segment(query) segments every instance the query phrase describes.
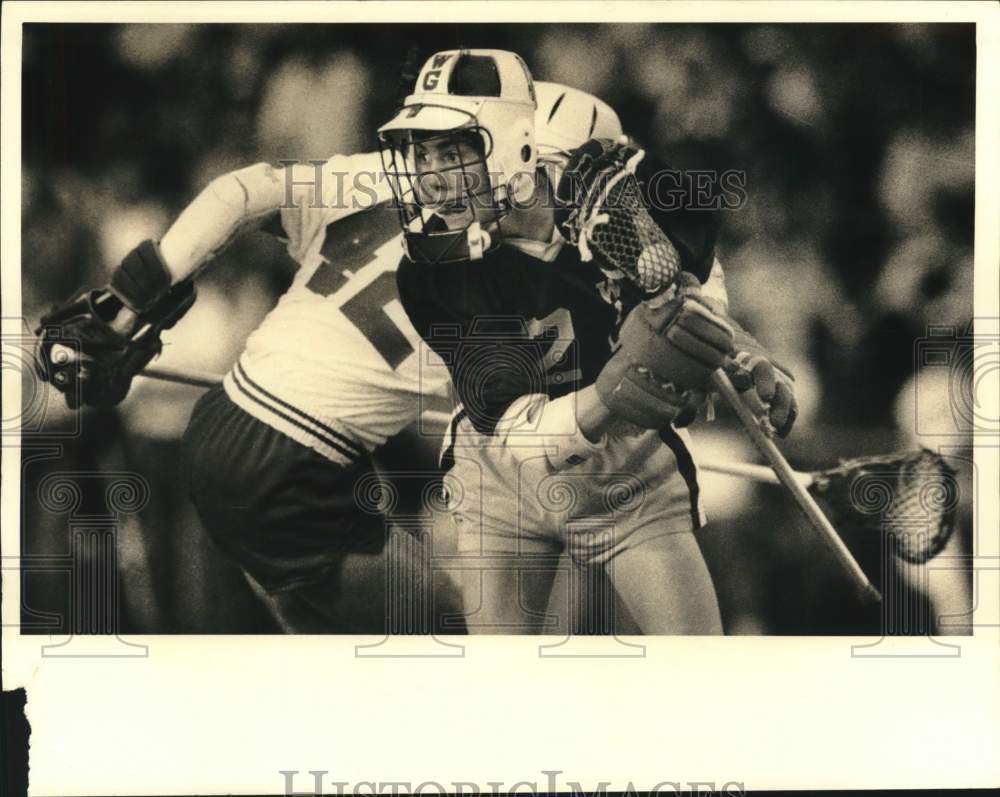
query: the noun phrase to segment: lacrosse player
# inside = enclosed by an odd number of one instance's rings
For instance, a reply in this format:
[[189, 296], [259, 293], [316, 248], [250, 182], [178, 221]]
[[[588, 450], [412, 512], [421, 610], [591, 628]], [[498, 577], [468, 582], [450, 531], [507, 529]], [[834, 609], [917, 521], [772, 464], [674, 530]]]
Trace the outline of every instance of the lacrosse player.
[[[380, 129], [383, 159], [397, 197], [407, 255], [396, 273], [403, 305], [418, 331], [447, 364], [460, 402], [449, 430], [451, 446], [445, 455], [451, 506], [465, 563], [462, 587], [470, 631], [521, 633], [542, 631], [554, 573], [539, 564], [566, 552], [581, 568], [603, 567], [640, 629], [646, 633], [719, 633], [722, 627], [713, 585], [693, 533], [704, 522], [694, 464], [682, 429], [705, 403], [709, 375], [725, 364], [742, 377], [741, 388], [781, 434], [787, 434], [795, 415], [791, 383], [777, 372], [766, 353], [726, 316], [723, 303], [703, 295], [715, 265], [713, 217], [688, 205], [626, 214], [603, 201], [628, 176], [646, 194], [664, 169], [640, 149], [598, 137], [570, 151], [540, 153], [535, 140], [536, 101], [531, 74], [517, 54], [491, 49], [440, 52], [427, 61], [401, 111]], [[602, 223], [611, 243], [625, 243], [627, 272], [595, 245]]]
[[[380, 514], [356, 505], [356, 485], [375, 482], [371, 452], [415, 419], [418, 390], [442, 390], [447, 379], [418, 381], [416, 333], [393, 309], [400, 236], [377, 154], [336, 155], [323, 164], [292, 164], [280, 170], [262, 162], [216, 178], [186, 208], [158, 242], [145, 240], [124, 258], [105, 289], [86, 292], [41, 320], [43, 373], [74, 404], [113, 406], [125, 397], [132, 379], [160, 350], [159, 332], [175, 323], [195, 299], [193, 277], [238, 234], [261, 227], [287, 240], [288, 253], [300, 265], [290, 288], [247, 341], [245, 349], [221, 386], [208, 391], [196, 404], [182, 442], [183, 472], [208, 535], [222, 552], [238, 564], [285, 631], [293, 632], [379, 632], [384, 611], [386, 527]], [[393, 550], [406, 551], [415, 542], [393, 529]], [[405, 552], [396, 568], [421, 559]], [[78, 338], [79, 354], [63, 344]]]
[[[358, 506], [358, 491], [373, 484], [372, 452], [417, 418], [419, 393], [440, 393], [450, 381], [446, 367], [419, 367], [420, 338], [399, 306], [394, 275], [403, 249], [397, 219], [378, 153], [331, 157], [325, 164], [294, 164], [281, 169], [260, 163], [216, 178], [181, 214], [159, 242], [145, 241], [124, 258], [105, 289], [82, 293], [41, 320], [40, 373], [64, 393], [69, 405], [113, 406], [125, 398], [133, 378], [160, 350], [160, 332], [176, 323], [195, 299], [193, 277], [236, 236], [260, 228], [286, 239], [288, 251], [299, 266], [292, 286], [246, 343], [245, 350], [220, 387], [209, 391], [196, 405], [183, 441], [184, 470], [191, 482], [191, 492], [209, 536], [238, 565], [284, 629], [290, 632], [376, 632], [384, 610], [385, 556], [391, 555], [396, 572], [422, 560], [410, 535], [396, 532], [386, 555], [384, 523], [376, 512]], [[582, 144], [588, 136], [579, 127], [590, 124], [589, 95], [552, 85], [554, 98], [571, 92], [573, 100], [539, 126], [540, 140], [555, 147]], [[413, 581], [427, 591], [426, 574], [413, 573]], [[569, 124], [574, 113], [582, 118], [574, 130]]]

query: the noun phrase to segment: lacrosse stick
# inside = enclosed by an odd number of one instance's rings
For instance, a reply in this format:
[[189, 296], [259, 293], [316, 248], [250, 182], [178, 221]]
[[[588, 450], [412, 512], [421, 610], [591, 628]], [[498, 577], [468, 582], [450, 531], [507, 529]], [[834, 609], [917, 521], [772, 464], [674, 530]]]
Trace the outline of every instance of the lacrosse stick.
[[[656, 295], [675, 286], [681, 270], [681, 258], [672, 243], [646, 210], [634, 171], [643, 154], [634, 153], [607, 179], [597, 179], [577, 212], [569, 214], [564, 228], [570, 242], [577, 246], [585, 262], [598, 252], [600, 265], [606, 274], [624, 276], [648, 295]], [[818, 533], [850, 577], [864, 602], [879, 602], [881, 597], [816, 502], [800, 482], [757, 418], [742, 400], [726, 374], [720, 369], [712, 375], [712, 384], [733, 408], [751, 439], [767, 460], [780, 483], [787, 489], [810, 524]]]
[[[813, 495], [822, 497], [834, 512], [840, 527], [846, 533], [888, 535], [893, 554], [908, 562], [920, 565], [940, 553], [953, 533], [958, 502], [958, 488], [954, 471], [942, 457], [927, 449], [917, 451], [856, 458], [844, 461], [835, 468], [805, 473], [792, 471], [794, 478]], [[740, 462], [709, 461], [697, 463], [703, 470], [776, 485], [781, 483], [773, 471], [765, 466]]]
[[[222, 383], [223, 377], [215, 373], [186, 369], [178, 369], [157, 365], [149, 365], [137, 375], [150, 379], [204, 388], [212, 388]], [[422, 413], [421, 418], [422, 423], [432, 426], [437, 425], [445, 427], [451, 422], [451, 414], [437, 410], [427, 410]]]
[[169, 382], [205, 388], [212, 388], [222, 383], [222, 376], [213, 373], [187, 369], [176, 369], [158, 365], [149, 365], [137, 375], [148, 378]]
[[727, 375], [720, 369], [713, 374], [712, 383], [736, 414], [751, 440], [766, 459], [778, 480], [788, 491], [811, 526], [815, 529], [850, 577], [863, 600], [867, 602], [877, 602], [881, 600], [881, 595], [868, 578], [828, 519], [764, 429], [760, 421], [743, 401]]

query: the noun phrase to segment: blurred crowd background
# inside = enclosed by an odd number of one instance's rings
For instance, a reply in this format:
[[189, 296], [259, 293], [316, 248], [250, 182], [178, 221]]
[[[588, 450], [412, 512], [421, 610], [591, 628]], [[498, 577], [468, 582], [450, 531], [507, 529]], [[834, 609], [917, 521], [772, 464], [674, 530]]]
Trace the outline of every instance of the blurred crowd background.
[[[404, 58], [457, 46], [506, 48], [521, 53], [537, 79], [562, 81], [599, 95], [617, 109], [628, 132], [677, 168], [745, 171], [748, 203], [723, 215], [719, 247], [734, 314], [796, 373], [800, 418], [784, 449], [799, 469], [829, 468], [841, 458], [947, 443], [961, 479], [960, 527], [952, 551], [968, 551], [972, 541], [971, 413], [969, 371], [956, 366], [972, 319], [974, 187], [975, 33], [972, 25], [534, 25], [26, 25], [22, 82], [22, 308], [28, 324], [80, 286], [102, 284], [123, 255], [143, 238], [156, 237], [212, 177], [254, 162], [308, 159], [375, 148], [374, 131], [399, 102]], [[123, 630], [158, 632], [259, 632], [273, 630], [237, 573], [210, 548], [177, 482], [177, 443], [199, 390], [140, 379], [117, 411], [84, 413], [80, 435], [66, 440], [60, 458], [40, 454], [25, 466], [23, 554], [54, 557], [68, 550], [68, 519], [41, 507], [34, 491], [55, 470], [139, 471], [153, 486], [147, 507], [123, 520], [118, 544]], [[703, 487], [712, 524], [700, 534], [729, 633], [804, 634], [879, 630], [879, 618], [855, 605], [849, 587], [778, 489], [703, 473]], [[168, 337], [162, 364], [224, 372], [292, 276], [292, 264], [280, 244], [256, 232], [232, 245], [200, 279], [198, 304]], [[70, 590], [65, 575], [38, 572], [24, 576], [25, 630], [54, 631]], [[703, 457], [755, 460], [755, 454], [724, 410], [717, 421], [693, 430]], [[953, 361], [919, 362], [919, 343], [931, 324], [954, 328]], [[384, 453], [387, 461], [434, 463], [434, 442], [408, 434]], [[969, 575], [933, 573], [951, 613], [968, 607]], [[77, 422], [53, 397], [40, 394], [40, 431], [57, 435]], [[854, 541], [874, 575], [880, 569], [869, 540]]]

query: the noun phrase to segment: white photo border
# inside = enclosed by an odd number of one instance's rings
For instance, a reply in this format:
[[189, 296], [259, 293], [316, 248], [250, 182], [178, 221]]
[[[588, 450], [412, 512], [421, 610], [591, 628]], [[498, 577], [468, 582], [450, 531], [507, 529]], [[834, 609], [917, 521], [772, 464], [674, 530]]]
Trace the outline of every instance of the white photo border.
[[[975, 635], [958, 639], [961, 655], [944, 657], [854, 658], [851, 638], [643, 638], [645, 657], [621, 658], [542, 658], [538, 638], [462, 637], [463, 657], [358, 658], [355, 646], [375, 638], [319, 637], [151, 636], [126, 640], [148, 648], [146, 657], [62, 659], [43, 655], [42, 646], [62, 640], [19, 635], [19, 448], [2, 448], [3, 688], [26, 687], [30, 726], [30, 794], [39, 795], [282, 793], [286, 782], [282, 771], [298, 771], [293, 788], [312, 794], [312, 770], [323, 772], [324, 793], [337, 794], [335, 783], [435, 783], [453, 792], [455, 783], [513, 786], [526, 780], [544, 791], [552, 771], [558, 786], [650, 789], [660, 783], [738, 784], [746, 789], [987, 787], [1000, 784], [1000, 680], [1000, 569], [981, 571]], [[998, 318], [1000, 186], [1000, 14], [996, 3], [915, 2], [439, 3], [47, 3], [7, 2], [2, 9], [2, 317], [20, 316], [20, 101], [21, 25], [28, 21], [151, 22], [510, 21], [727, 21], [929, 21], [977, 23], [975, 315]], [[997, 495], [985, 487], [980, 494], [977, 560], [999, 562]], [[998, 442], [978, 439], [974, 457], [981, 485], [1000, 484]], [[3, 403], [20, 406], [19, 379], [4, 371]], [[912, 639], [884, 642], [903, 651]]]

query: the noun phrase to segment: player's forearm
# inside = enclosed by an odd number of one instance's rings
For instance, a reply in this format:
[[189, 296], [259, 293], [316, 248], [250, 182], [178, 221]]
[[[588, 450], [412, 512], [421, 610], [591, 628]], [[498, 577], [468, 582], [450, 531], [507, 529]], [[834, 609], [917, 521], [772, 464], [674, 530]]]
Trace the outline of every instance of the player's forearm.
[[238, 235], [257, 226], [282, 206], [284, 186], [280, 171], [263, 162], [216, 178], [182, 212], [159, 242], [159, 252], [173, 283], [187, 278], [218, 253]]
[[710, 300], [713, 300], [719, 303], [723, 311], [728, 311], [729, 302], [724, 273], [723, 268], [717, 256], [714, 260], [712, 268], [708, 278], [702, 286], [701, 290], [702, 296]]
[[613, 416], [611, 412], [598, 395], [596, 383], [579, 391], [575, 394], [576, 406], [576, 417], [579, 430], [588, 441], [594, 444], [601, 444], [613, 420]]
[[599, 398], [594, 387], [589, 387], [553, 400], [542, 394], [525, 395], [514, 401], [507, 409], [493, 431], [516, 457], [520, 451], [531, 457], [536, 455], [537, 447], [529, 444], [533, 442], [544, 448], [551, 466], [558, 470], [583, 462], [605, 447], [606, 439], [604, 433], [611, 420], [611, 415]]

